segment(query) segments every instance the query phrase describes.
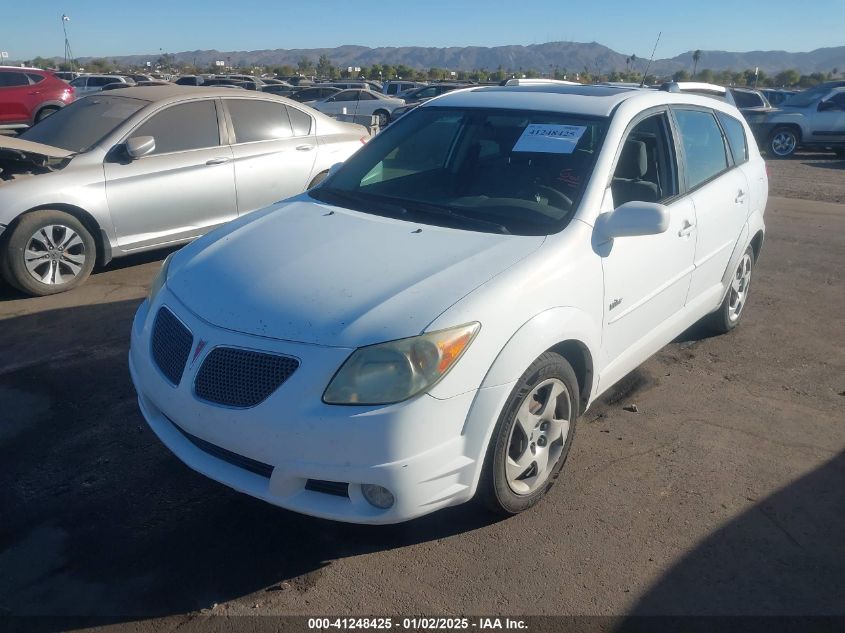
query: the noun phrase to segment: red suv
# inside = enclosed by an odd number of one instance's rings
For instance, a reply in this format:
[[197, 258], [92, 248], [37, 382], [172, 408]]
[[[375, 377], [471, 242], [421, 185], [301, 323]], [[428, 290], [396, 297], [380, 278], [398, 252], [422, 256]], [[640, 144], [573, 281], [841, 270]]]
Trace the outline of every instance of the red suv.
[[0, 128], [17, 128], [30, 126], [73, 101], [75, 89], [49, 72], [36, 69], [0, 66]]

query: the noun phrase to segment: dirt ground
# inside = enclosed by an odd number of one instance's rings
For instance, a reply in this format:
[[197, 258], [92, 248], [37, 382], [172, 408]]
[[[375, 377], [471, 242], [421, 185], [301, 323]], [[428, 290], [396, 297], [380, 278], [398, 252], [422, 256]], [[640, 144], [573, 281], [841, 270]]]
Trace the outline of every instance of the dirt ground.
[[[229, 490], [189, 470], [159, 443], [138, 412], [126, 360], [130, 320], [164, 255], [160, 253], [113, 264], [74, 293], [29, 300], [0, 285], [0, 597], [0, 628], [64, 630], [66, 621], [20, 619], [20, 614], [113, 617], [115, 630], [162, 631], [197, 622], [202, 615], [286, 614], [705, 615], [845, 615], [845, 205], [772, 197], [767, 212], [768, 235], [742, 326], [727, 336], [713, 337], [695, 328], [657, 354], [582, 418], [566, 471], [547, 499], [528, 513], [501, 521], [468, 504], [403, 525], [377, 528], [346, 525], [299, 516]], [[845, 201], [845, 168], [840, 160], [800, 158], [771, 165], [773, 192]], [[622, 410], [635, 402], [639, 413]]]

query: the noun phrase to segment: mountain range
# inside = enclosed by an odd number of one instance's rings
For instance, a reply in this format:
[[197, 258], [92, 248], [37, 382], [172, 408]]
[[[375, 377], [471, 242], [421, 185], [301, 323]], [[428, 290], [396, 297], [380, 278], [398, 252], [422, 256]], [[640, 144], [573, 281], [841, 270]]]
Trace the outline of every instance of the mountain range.
[[[350, 66], [370, 66], [374, 64], [406, 65], [416, 69], [441, 68], [452, 70], [496, 69], [500, 67], [512, 71], [533, 69], [543, 73], [557, 68], [575, 72], [605, 73], [627, 70], [629, 57], [598, 43], [550, 42], [542, 44], [487, 47], [371, 47], [348, 45], [331, 48], [236, 51], [201, 50], [173, 53], [176, 62], [206, 66], [220, 60], [237, 67], [295, 65], [305, 56], [315, 62], [322, 55], [327, 55], [334, 65], [342, 68]], [[702, 50], [698, 69], [738, 71], [758, 67], [769, 74], [788, 69], [796, 69], [803, 73], [840, 71], [845, 72], [845, 46], [818, 49], [808, 52], [764, 51], [735, 52]], [[690, 51], [672, 58], [654, 60], [650, 73], [668, 75], [683, 69], [692, 70], [694, 54]], [[108, 57], [121, 64], [140, 65], [158, 58], [158, 54]], [[643, 72], [648, 60], [637, 56], [633, 68]], [[80, 58], [83, 63], [89, 58]]]

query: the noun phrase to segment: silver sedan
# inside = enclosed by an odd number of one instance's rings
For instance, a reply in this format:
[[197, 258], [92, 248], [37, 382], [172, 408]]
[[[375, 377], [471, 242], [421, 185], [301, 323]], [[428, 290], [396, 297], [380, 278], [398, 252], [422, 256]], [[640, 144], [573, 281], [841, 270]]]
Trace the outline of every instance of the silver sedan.
[[165, 85], [154, 89], [140, 87], [109, 91], [81, 99], [16, 137], [0, 137], [0, 272], [9, 283], [30, 295], [48, 295], [81, 285], [95, 266], [131, 253], [187, 242], [226, 222], [317, 185], [333, 164], [345, 161], [366, 141], [367, 131], [361, 126], [336, 121], [303, 105], [266, 93]]

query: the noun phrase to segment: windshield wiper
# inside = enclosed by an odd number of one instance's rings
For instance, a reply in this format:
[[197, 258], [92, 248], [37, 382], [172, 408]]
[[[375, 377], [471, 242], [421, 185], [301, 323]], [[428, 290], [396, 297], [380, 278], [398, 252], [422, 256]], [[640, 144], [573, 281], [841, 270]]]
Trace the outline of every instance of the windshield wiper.
[[[409, 211], [403, 206], [398, 204], [383, 202], [377, 199], [373, 201], [372, 196], [362, 194], [358, 194], [337, 189], [324, 187], [318, 187], [309, 192], [309, 195], [319, 200], [333, 204], [337, 203], [342, 206], [346, 203], [346, 207], [355, 210], [371, 210], [374, 206], [385, 212], [395, 215], [405, 215]], [[336, 201], [331, 201], [332, 197]]]
[[[450, 206], [413, 200], [401, 200], [402, 203], [407, 211], [448, 217], [460, 220], [463, 224], [475, 226], [479, 228], [494, 228], [498, 233], [507, 234], [511, 232], [503, 225], [497, 222], [473, 216], [456, 211]], [[394, 201], [393, 197], [388, 200]]]

